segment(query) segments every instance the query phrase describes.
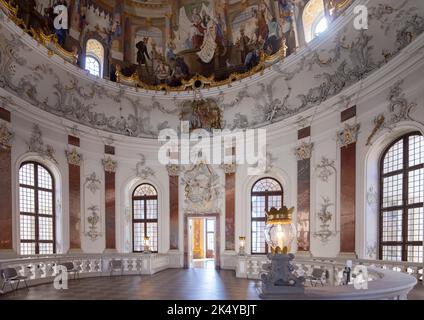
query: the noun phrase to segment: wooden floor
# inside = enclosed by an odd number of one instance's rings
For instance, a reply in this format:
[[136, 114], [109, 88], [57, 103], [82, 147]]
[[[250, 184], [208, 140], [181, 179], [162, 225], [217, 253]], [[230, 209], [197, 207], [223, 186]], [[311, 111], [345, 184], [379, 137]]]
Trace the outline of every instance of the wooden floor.
[[[195, 268], [191, 269], [169, 269], [151, 276], [123, 276], [91, 278], [70, 281], [68, 290], [56, 290], [51, 283], [32, 287], [27, 290], [23, 289], [4, 295], [0, 295], [0, 300], [16, 299], [35, 300], [148, 300], [254, 300], [259, 299], [255, 288], [257, 281], [236, 278], [234, 271], [223, 270], [219, 271], [212, 268]], [[408, 299], [424, 300], [424, 287], [421, 283], [409, 294]]]
[[69, 281], [69, 290], [56, 290], [51, 283], [32, 287], [16, 291], [0, 297], [0, 299], [61, 300], [75, 299], [80, 300], [125, 300], [129, 299], [138, 300], [249, 300], [258, 299], [255, 287], [255, 281], [236, 278], [234, 271], [224, 270], [218, 271], [212, 268], [196, 269], [169, 269], [151, 276], [146, 275], [140, 276], [125, 276], [90, 278]]

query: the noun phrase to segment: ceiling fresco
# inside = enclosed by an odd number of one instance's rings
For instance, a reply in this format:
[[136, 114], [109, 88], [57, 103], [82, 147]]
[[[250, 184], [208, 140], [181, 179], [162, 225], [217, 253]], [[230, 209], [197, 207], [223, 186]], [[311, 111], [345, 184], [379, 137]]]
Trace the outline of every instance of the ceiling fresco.
[[[149, 90], [172, 91], [195, 90], [207, 87], [221, 86], [251, 76], [280, 61], [296, 51], [302, 41], [298, 36], [301, 23], [298, 17], [308, 1], [288, 0], [182, 0], [178, 1], [142, 0], [0, 0], [4, 7], [8, 7], [15, 22], [53, 52], [60, 55], [66, 60], [88, 70], [86, 57], [92, 53], [87, 50], [87, 44], [94, 39], [103, 47], [103, 55], [98, 57], [99, 67], [96, 76]], [[53, 9], [56, 5], [66, 5], [69, 28], [65, 30], [55, 29], [54, 22], [56, 15]], [[327, 13], [345, 9], [351, 0], [332, 1], [328, 0], [313, 0], [325, 5]]]

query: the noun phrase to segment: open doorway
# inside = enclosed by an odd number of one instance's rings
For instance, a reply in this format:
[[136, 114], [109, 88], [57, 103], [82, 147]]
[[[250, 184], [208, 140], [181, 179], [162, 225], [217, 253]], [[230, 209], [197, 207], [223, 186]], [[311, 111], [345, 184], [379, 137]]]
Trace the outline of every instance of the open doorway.
[[188, 232], [189, 266], [191, 268], [199, 268], [214, 269], [216, 266], [216, 258], [217, 254], [216, 245], [216, 238], [217, 234], [216, 229], [216, 217], [193, 217], [188, 219]]

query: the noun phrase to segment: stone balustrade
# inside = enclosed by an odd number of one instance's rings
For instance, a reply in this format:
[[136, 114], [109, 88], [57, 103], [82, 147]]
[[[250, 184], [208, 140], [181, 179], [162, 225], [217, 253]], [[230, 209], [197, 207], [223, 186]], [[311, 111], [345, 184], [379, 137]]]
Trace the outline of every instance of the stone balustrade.
[[[346, 259], [336, 258], [325, 258], [297, 257], [294, 261], [296, 272], [299, 276], [309, 277], [316, 268], [322, 269], [327, 275], [324, 280], [325, 285], [312, 287], [308, 285], [306, 289], [306, 294], [298, 299], [405, 299], [410, 290], [415, 286], [418, 280], [422, 280], [423, 264], [417, 263], [356, 259], [352, 260], [353, 266], [362, 265], [367, 267], [369, 278], [369, 288], [365, 290], [356, 290], [353, 285], [341, 285], [342, 273], [346, 263]], [[15, 268], [19, 274], [28, 277], [28, 286], [52, 282], [58, 274], [58, 265], [65, 262], [72, 262], [79, 271], [79, 278], [110, 276], [110, 260], [122, 260], [123, 275], [150, 275], [169, 268], [180, 267], [180, 257], [176, 254], [117, 254], [86, 254], [68, 255], [34, 256], [0, 260], [0, 269], [11, 267]], [[236, 271], [236, 278], [260, 279], [263, 265], [268, 262], [266, 256], [237, 256]]]

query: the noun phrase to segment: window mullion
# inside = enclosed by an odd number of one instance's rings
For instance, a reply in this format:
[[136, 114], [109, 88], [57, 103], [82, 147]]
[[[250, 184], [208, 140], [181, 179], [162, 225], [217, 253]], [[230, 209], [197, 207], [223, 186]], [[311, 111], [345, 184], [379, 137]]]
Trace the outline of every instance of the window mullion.
[[38, 164], [34, 164], [34, 187], [35, 185], [34, 192], [34, 198], [35, 218], [35, 253], [38, 254], [40, 253], [39, 246], [39, 216], [38, 189]]

